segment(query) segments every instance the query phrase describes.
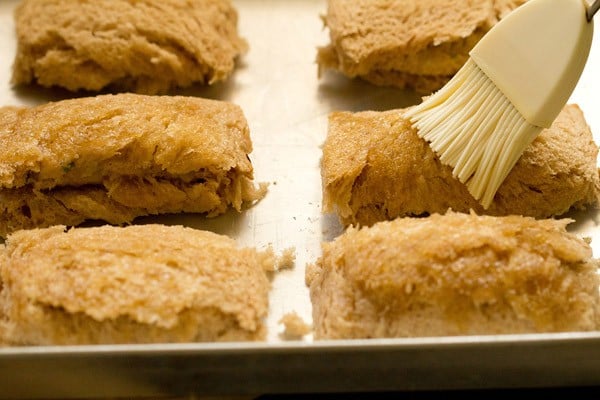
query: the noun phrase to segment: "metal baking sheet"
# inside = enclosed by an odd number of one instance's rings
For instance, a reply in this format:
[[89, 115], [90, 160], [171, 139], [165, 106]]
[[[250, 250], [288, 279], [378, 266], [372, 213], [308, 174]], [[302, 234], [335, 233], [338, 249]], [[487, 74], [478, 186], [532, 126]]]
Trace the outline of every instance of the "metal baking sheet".
[[[238, 70], [228, 82], [207, 88], [196, 87], [178, 93], [231, 101], [241, 105], [248, 120], [254, 145], [252, 156], [257, 181], [270, 182], [269, 194], [258, 205], [240, 214], [233, 212], [212, 220], [194, 214], [141, 219], [137, 222], [158, 222], [207, 229], [234, 237], [240, 244], [263, 248], [271, 244], [277, 252], [293, 246], [296, 250], [296, 268], [278, 273], [273, 279], [268, 322], [269, 335], [266, 343], [89, 346], [71, 347], [25, 347], [0, 349], [0, 398], [58, 398], [121, 397], [202, 394], [248, 394], [333, 391], [495, 388], [600, 385], [600, 333], [576, 333], [314, 342], [310, 335], [299, 341], [284, 341], [279, 320], [285, 313], [294, 311], [310, 322], [311, 307], [304, 279], [305, 264], [314, 262], [320, 254], [320, 244], [337, 236], [342, 230], [334, 216], [321, 214], [320, 149], [327, 132], [327, 116], [332, 110], [386, 110], [414, 104], [420, 99], [413, 93], [376, 87], [331, 73], [317, 78], [316, 47], [329, 41], [320, 17], [326, 10], [325, 0], [237, 0], [241, 33], [250, 43], [250, 51], [241, 59]], [[0, 0], [0, 105], [35, 105], [72, 96], [66, 91], [11, 87], [9, 80], [16, 44], [12, 12], [18, 1]], [[584, 74], [570, 102], [579, 103], [600, 144], [600, 116], [597, 105], [600, 84], [592, 72], [600, 70], [600, 40], [598, 33]], [[573, 213], [571, 230], [594, 239], [598, 237], [598, 212]], [[600, 240], [592, 240], [595, 255], [600, 254]]]

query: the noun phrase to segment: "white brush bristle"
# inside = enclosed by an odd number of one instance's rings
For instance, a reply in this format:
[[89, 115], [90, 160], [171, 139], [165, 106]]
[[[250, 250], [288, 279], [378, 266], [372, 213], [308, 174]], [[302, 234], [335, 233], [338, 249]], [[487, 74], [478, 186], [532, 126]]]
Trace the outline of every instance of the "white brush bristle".
[[491, 204], [498, 189], [525, 149], [543, 128], [528, 123], [514, 106], [476, 64], [470, 58], [452, 80], [439, 91], [426, 99], [419, 105], [408, 111], [406, 115], [417, 129], [419, 136], [430, 143], [430, 147], [437, 153], [441, 162], [452, 167], [454, 176], [467, 186], [470, 193], [487, 209]]

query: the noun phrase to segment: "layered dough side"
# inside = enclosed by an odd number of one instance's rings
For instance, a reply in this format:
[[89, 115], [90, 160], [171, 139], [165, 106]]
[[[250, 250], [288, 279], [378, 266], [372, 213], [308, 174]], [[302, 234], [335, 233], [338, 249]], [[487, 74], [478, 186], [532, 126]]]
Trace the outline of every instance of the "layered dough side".
[[174, 88], [190, 86], [194, 83], [210, 84], [227, 79], [234, 70], [236, 58], [247, 50], [248, 46], [237, 30], [238, 16], [236, 9], [229, 0], [139, 0], [134, 2], [123, 0], [97, 0], [88, 2], [55, 0], [22, 0], [15, 11], [15, 23], [17, 38], [17, 51], [13, 65], [12, 84], [36, 83], [46, 87], [60, 86], [72, 91], [82, 90], [99, 91], [105, 89], [113, 91], [128, 91], [146, 94], [163, 94]]
[[592, 258], [592, 250], [584, 240], [564, 230], [569, 220], [540, 220], [518, 216], [496, 217], [457, 213], [436, 214], [426, 218], [401, 218], [358, 229], [352, 227], [334, 241], [323, 245], [323, 256], [306, 270], [313, 309], [313, 321], [316, 339], [343, 339], [550, 332], [597, 330], [600, 322], [598, 280], [598, 261]]
[[51, 345], [261, 340], [265, 339], [270, 284], [267, 271], [273, 271], [277, 262], [272, 250], [261, 251], [238, 247], [233, 239], [212, 233], [179, 226], [147, 225], [133, 225], [126, 227], [66, 228], [62, 226], [19, 231], [10, 235], [5, 244], [0, 247], [0, 342], [9, 345]]
[[323, 191], [323, 207], [325, 212], [335, 212], [343, 224], [371, 225], [379, 221], [388, 220], [401, 216], [418, 216], [435, 213], [444, 213], [449, 209], [462, 212], [475, 211], [479, 214], [502, 215], [514, 214], [542, 218], [561, 215], [572, 209], [582, 209], [598, 206], [600, 185], [597, 163], [598, 147], [578, 105], [567, 105], [550, 128], [543, 131], [526, 150], [499, 189], [490, 207], [486, 210], [470, 195], [466, 187], [452, 176], [451, 168], [442, 164], [426, 142], [420, 138], [408, 120], [403, 117], [403, 109], [383, 112], [339, 112], [330, 114], [328, 135], [324, 144], [321, 168]]
[[241, 210], [244, 203], [250, 203], [264, 196], [266, 188], [253, 184], [253, 169], [248, 155], [253, 149], [246, 120], [240, 108], [230, 103], [195, 98], [122, 94], [67, 100], [31, 108], [0, 108], [1, 131], [0, 140], [8, 145], [0, 149], [0, 235], [4, 236], [13, 230], [58, 224], [75, 225], [89, 219], [99, 219], [115, 224], [131, 222], [137, 216], [166, 213], [189, 212], [205, 213], [210, 216], [218, 215], [230, 208]]
[[336, 70], [351, 78], [358, 77], [378, 85], [413, 89], [420, 93], [428, 94], [442, 87], [460, 68], [468, 59], [470, 51], [477, 43], [500, 19], [527, 0], [391, 0], [361, 0], [355, 1], [329, 0], [326, 14], [323, 19], [330, 32], [330, 43], [318, 49], [317, 60], [321, 71], [329, 69]]

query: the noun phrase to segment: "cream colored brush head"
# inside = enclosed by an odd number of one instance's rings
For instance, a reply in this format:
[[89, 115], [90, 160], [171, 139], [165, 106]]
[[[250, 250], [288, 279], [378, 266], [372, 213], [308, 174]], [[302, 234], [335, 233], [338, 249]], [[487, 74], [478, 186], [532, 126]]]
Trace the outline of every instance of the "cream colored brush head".
[[452, 166], [454, 176], [467, 185], [470, 192], [485, 208], [489, 207], [497, 190], [525, 149], [544, 127], [549, 127], [568, 100], [580, 77], [588, 57], [593, 35], [593, 24], [587, 20], [585, 0], [531, 0], [514, 11], [488, 32], [471, 52], [468, 62], [447, 85], [407, 114], [421, 137], [428, 141], [443, 163]]

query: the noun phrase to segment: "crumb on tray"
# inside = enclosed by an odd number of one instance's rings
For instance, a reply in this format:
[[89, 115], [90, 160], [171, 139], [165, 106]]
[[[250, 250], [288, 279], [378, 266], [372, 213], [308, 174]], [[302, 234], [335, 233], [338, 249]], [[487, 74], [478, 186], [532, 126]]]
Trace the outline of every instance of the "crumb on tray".
[[276, 261], [276, 266], [277, 270], [288, 269], [293, 268], [295, 261], [295, 247], [289, 247], [291, 248], [284, 249], [281, 254]]
[[308, 324], [294, 311], [287, 313], [278, 321], [284, 325], [284, 331], [281, 335], [287, 339], [298, 339], [312, 332], [312, 325]]

